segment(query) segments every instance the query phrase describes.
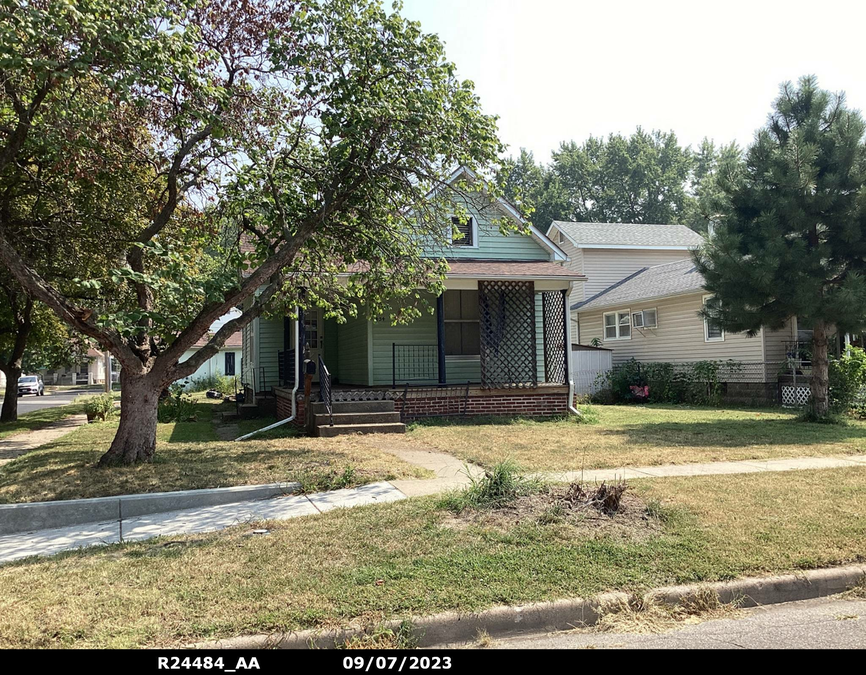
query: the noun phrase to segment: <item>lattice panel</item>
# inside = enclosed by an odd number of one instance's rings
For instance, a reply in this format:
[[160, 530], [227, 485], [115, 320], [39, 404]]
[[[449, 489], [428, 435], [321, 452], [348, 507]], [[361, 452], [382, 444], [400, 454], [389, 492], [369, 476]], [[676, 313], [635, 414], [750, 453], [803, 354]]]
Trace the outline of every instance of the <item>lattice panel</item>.
[[805, 386], [782, 385], [781, 390], [781, 402], [783, 407], [802, 407], [807, 405], [811, 398], [811, 392], [809, 387]]
[[549, 383], [567, 383], [566, 320], [566, 298], [565, 291], [541, 292], [542, 300], [545, 381]]
[[535, 310], [534, 283], [514, 281], [479, 281], [479, 299], [481, 346], [481, 382], [483, 388], [502, 388], [537, 387]]

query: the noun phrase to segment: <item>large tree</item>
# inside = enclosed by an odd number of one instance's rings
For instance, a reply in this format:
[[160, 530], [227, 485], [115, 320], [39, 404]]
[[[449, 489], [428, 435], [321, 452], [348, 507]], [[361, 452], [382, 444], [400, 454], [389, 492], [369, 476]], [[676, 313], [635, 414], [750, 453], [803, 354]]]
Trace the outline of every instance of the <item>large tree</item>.
[[828, 375], [828, 341], [834, 333], [862, 330], [866, 324], [866, 152], [863, 117], [846, 106], [844, 95], [820, 90], [815, 77], [803, 77], [798, 86], [784, 83], [765, 127], [759, 130], [746, 155], [745, 165], [730, 165], [721, 177], [722, 197], [714, 236], [696, 258], [708, 291], [716, 296], [705, 312], [730, 330], [755, 333], [763, 327], [779, 329], [793, 316], [813, 327], [811, 394], [815, 414], [825, 417], [829, 412]]
[[[64, 130], [57, 143], [74, 158], [86, 151], [123, 165], [133, 200], [130, 216], [113, 235], [97, 208], [77, 211], [77, 226], [66, 230], [73, 243], [105, 235], [115, 253], [115, 265], [73, 281], [73, 291], [44, 277], [25, 251], [38, 235], [30, 223], [0, 217], [0, 259], [27, 292], [53, 309], [63, 321], [109, 350], [122, 365], [121, 421], [103, 464], [148, 461], [154, 456], [158, 393], [169, 383], [190, 374], [216, 353], [225, 340], [279, 300], [320, 303], [334, 314], [353, 311], [359, 298], [372, 313], [385, 311], [390, 297], [401, 297], [408, 308], [398, 319], [418, 311], [417, 286], [439, 287], [442, 263], [422, 257], [421, 241], [446, 243], [450, 236], [441, 226], [451, 191], [462, 187], [442, 183], [448, 169], [464, 164], [482, 177], [501, 151], [493, 118], [483, 115], [470, 83], [458, 81], [438, 39], [371, 0], [177, 0], [92, 0], [76, 4], [5, 0], [0, 35], [0, 77], [6, 121], [0, 128], [0, 165], [32, 162], [40, 139], [62, 117]], [[242, 304], [245, 311], [222, 326], [192, 358], [178, 361], [218, 318]], [[67, 190], [95, 182], [64, 167]], [[347, 286], [335, 283], [337, 271], [359, 270]], [[90, 128], [104, 129], [110, 143], [93, 142]], [[89, 302], [79, 302], [77, 292], [90, 294]]]

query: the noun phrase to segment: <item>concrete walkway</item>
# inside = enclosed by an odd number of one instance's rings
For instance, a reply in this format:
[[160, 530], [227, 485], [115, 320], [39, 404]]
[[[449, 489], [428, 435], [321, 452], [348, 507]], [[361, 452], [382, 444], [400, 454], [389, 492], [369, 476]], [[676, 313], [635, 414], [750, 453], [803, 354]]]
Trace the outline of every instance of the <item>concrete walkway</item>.
[[350, 489], [308, 495], [280, 497], [271, 499], [239, 502], [215, 506], [159, 513], [126, 519], [109, 521], [0, 536], [0, 564], [36, 555], [51, 555], [67, 550], [92, 546], [144, 540], [160, 536], [197, 534], [221, 530], [233, 526], [271, 520], [282, 520], [321, 513], [340, 507], [347, 508], [368, 504], [385, 503], [405, 499], [406, 495], [387, 482], [381, 482]]
[[16, 434], [0, 441], [0, 467], [5, 464], [30, 451], [55, 440], [69, 433], [88, 421], [85, 414], [69, 416], [40, 429]]
[[[442, 453], [410, 448], [395, 442], [382, 449], [408, 462], [435, 471], [437, 478], [425, 480], [400, 480], [370, 484], [356, 488], [299, 496], [289, 496], [153, 514], [125, 519], [0, 536], [0, 564], [36, 555], [50, 555], [75, 548], [149, 539], [157, 536], [182, 535], [215, 531], [238, 525], [270, 520], [281, 520], [320, 513], [333, 509], [396, 501], [412, 496], [431, 495], [466, 486], [475, 477], [483, 475], [484, 470]], [[587, 481], [598, 482], [605, 480], [753, 473], [866, 466], [866, 455], [840, 457], [814, 457], [638, 467], [537, 474], [544, 479], [555, 482]]]

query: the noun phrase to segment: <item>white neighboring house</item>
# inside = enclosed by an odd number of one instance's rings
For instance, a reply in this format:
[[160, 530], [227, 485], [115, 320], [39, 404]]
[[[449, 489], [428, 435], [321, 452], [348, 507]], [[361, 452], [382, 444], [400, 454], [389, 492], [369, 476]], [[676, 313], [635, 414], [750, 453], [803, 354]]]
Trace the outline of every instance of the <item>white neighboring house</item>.
[[[45, 384], [66, 385], [86, 384], [92, 385], [105, 383], [105, 353], [91, 347], [84, 358], [78, 363], [68, 367], [40, 371]], [[117, 382], [119, 378], [116, 361], [113, 366], [112, 381]]]
[[[199, 367], [195, 373], [184, 379], [192, 381], [217, 375], [238, 376], [241, 371], [242, 335], [240, 331], [230, 336], [217, 354], [212, 357]], [[180, 363], [184, 362], [208, 343], [213, 334], [207, 334], [196, 343], [191, 349], [187, 350], [181, 358]]]
[[586, 283], [574, 285], [570, 300], [572, 312], [572, 333], [573, 343], [588, 344], [588, 340], [579, 334], [575, 313], [576, 305], [589, 299], [616, 283], [644, 268], [689, 258], [691, 252], [705, 241], [701, 235], [683, 225], [614, 223], [594, 223], [553, 221], [548, 229], [548, 237], [558, 244], [569, 257], [566, 267], [586, 276]]

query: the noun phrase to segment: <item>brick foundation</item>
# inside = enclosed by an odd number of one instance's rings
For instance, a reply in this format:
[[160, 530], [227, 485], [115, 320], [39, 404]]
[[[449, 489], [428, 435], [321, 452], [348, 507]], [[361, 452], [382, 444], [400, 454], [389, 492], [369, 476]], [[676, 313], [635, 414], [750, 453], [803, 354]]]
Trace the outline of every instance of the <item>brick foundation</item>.
[[[466, 402], [466, 416], [508, 416], [547, 417], [567, 414], [568, 392], [567, 387], [541, 387], [536, 389], [518, 390], [486, 390], [478, 388], [471, 388]], [[464, 398], [428, 396], [417, 398], [411, 396], [404, 404], [402, 400], [395, 401], [396, 411], [405, 413], [405, 422], [424, 417], [454, 415], [463, 408]], [[277, 389], [277, 419], [287, 419], [291, 414], [291, 390]], [[304, 401], [299, 399], [297, 417], [293, 424], [303, 426], [305, 420]]]

